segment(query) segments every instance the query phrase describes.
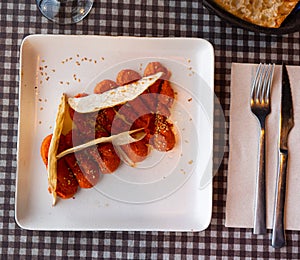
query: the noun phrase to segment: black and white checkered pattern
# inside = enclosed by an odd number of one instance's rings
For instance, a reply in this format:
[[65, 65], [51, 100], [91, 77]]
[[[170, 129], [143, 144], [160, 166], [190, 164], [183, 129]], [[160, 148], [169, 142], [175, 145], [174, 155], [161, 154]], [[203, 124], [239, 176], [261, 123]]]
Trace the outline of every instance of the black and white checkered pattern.
[[22, 230], [16, 224], [14, 218], [14, 207], [16, 163], [18, 109], [19, 51], [21, 41], [28, 34], [69, 34], [110, 35], [165, 37], [198, 37], [208, 39], [215, 47], [215, 90], [224, 110], [227, 123], [229, 122], [230, 87], [230, 68], [232, 62], [274, 62], [279, 64], [283, 62], [292, 65], [300, 65], [300, 33], [279, 36], [254, 33], [230, 26], [206, 10], [202, 5], [201, 1], [193, 0], [180, 1], [176, 0], [107, 0], [95, 1], [91, 14], [82, 22], [75, 25], [59, 26], [50, 22], [39, 13], [34, 1], [25, 0], [21, 1], [8, 0], [0, 2], [0, 97], [1, 116], [0, 120], [1, 128], [0, 179], [0, 259], [42, 259], [40, 257], [60, 259], [86, 257], [98, 259], [104, 258], [135, 259], [174, 259], [217, 258], [227, 259], [240, 258], [253, 259], [257, 258], [276, 259], [300, 259], [300, 232], [287, 231], [287, 246], [277, 251], [270, 246], [269, 236], [254, 236], [251, 229], [226, 228], [224, 224], [225, 214], [227, 167], [228, 159], [228, 139], [224, 159], [214, 180], [213, 211], [211, 225], [207, 230], [199, 233], [147, 232], [47, 232]]

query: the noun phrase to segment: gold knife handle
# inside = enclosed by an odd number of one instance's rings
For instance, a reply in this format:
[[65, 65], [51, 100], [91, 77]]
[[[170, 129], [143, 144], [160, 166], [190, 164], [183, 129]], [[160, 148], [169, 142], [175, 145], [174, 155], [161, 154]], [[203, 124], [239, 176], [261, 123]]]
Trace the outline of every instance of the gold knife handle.
[[256, 180], [256, 189], [254, 205], [254, 228], [253, 233], [256, 234], [265, 234], [266, 232], [266, 192], [265, 173], [266, 169], [265, 164], [265, 129], [263, 125], [260, 132], [259, 155], [258, 170]]
[[280, 149], [279, 156], [279, 167], [277, 175], [276, 183], [275, 198], [275, 204], [273, 216], [272, 241], [272, 247], [276, 248], [280, 248], [285, 245], [285, 241], [284, 218], [284, 210], [285, 204], [286, 186], [287, 167], [288, 159], [288, 151]]

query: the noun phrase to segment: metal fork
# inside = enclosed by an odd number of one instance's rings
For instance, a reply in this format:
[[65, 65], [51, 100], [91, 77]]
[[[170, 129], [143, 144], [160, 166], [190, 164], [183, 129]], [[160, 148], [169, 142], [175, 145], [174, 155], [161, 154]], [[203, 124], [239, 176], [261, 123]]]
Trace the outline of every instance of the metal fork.
[[263, 64], [259, 63], [255, 76], [252, 83], [251, 90], [251, 100], [250, 104], [252, 113], [255, 115], [259, 122], [260, 126], [259, 149], [259, 158], [256, 181], [256, 186], [254, 206], [254, 227], [253, 234], [266, 234], [266, 184], [265, 177], [266, 173], [265, 158], [265, 123], [266, 117], [270, 114], [271, 110], [270, 99], [270, 89], [272, 82], [275, 64]]

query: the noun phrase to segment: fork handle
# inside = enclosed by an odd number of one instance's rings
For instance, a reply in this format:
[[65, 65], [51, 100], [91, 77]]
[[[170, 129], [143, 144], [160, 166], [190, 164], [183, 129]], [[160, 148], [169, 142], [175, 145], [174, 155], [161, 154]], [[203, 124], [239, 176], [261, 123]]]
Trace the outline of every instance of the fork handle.
[[276, 248], [280, 248], [285, 245], [285, 241], [284, 218], [285, 199], [286, 191], [286, 182], [287, 172], [288, 154], [288, 150], [280, 150], [279, 155], [279, 167], [277, 175], [276, 184], [275, 204], [273, 216], [272, 239], [272, 247]]
[[260, 133], [259, 152], [259, 157], [258, 170], [256, 180], [256, 189], [254, 205], [254, 228], [253, 233], [256, 234], [265, 234], [266, 232], [266, 192], [265, 169], [266, 171], [265, 162], [265, 146], [266, 148], [265, 139], [265, 129], [263, 125], [262, 124]]

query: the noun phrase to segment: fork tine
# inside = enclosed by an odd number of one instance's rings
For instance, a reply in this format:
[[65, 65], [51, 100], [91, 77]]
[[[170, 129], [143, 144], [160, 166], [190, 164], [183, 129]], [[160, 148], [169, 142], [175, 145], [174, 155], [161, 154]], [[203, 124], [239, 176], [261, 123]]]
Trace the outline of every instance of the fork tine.
[[264, 77], [264, 81], [262, 93], [262, 100], [265, 102], [263, 103], [267, 103], [269, 102], [270, 88], [270, 87], [272, 83], [274, 68], [274, 64], [268, 64], [266, 69]]
[[259, 76], [259, 81], [257, 87], [257, 98], [260, 104], [261, 102], [262, 104], [263, 97], [263, 93], [264, 89], [263, 86], [265, 81], [266, 71], [266, 66], [264, 63], [261, 67], [261, 68]]
[[270, 88], [272, 84], [274, 71], [275, 67], [275, 66], [274, 62], [271, 66], [271, 64], [269, 64], [269, 70], [270, 70], [269, 72], [267, 84], [267, 88], [266, 97], [265, 97], [267, 101], [268, 102], [269, 102], [270, 92]]
[[258, 88], [257, 88], [259, 76], [261, 70], [262, 64], [263, 63], [260, 63], [257, 68], [256, 73], [252, 82], [251, 91], [251, 99], [254, 101], [258, 98], [257, 91]]
[[272, 82], [274, 70], [274, 64], [264, 64], [260, 63], [257, 68], [255, 76], [253, 80], [251, 94], [252, 102], [267, 103], [269, 102], [270, 88]]
[[265, 63], [264, 65], [264, 69], [262, 78], [261, 93], [261, 102], [267, 102], [266, 100], [266, 96], [268, 91], [267, 90], [269, 78], [270, 70], [270, 64], [266, 65]]

